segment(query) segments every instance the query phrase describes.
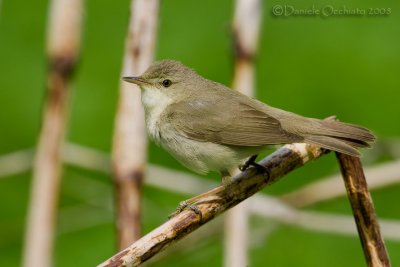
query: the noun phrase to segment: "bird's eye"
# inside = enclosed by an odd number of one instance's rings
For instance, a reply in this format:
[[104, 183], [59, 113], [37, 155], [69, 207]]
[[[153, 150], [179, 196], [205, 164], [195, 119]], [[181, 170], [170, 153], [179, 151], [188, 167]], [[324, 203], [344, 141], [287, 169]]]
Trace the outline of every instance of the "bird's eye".
[[171, 80], [167, 79], [166, 79], [162, 81], [162, 85], [165, 87], [168, 87], [172, 85], [172, 84]]

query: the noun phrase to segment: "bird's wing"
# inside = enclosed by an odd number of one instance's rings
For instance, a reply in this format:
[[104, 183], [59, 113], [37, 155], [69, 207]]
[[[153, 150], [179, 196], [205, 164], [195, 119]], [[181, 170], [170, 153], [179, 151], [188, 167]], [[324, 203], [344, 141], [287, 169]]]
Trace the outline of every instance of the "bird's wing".
[[219, 98], [221, 99], [205, 100], [197, 99], [194, 101], [184, 101], [170, 105], [167, 111], [166, 117], [174, 129], [189, 138], [199, 141], [212, 142], [226, 145], [251, 147], [252, 146], [260, 146], [272, 144], [292, 143], [300, 140], [299, 136], [288, 132], [282, 129], [280, 122], [275, 118], [270, 116], [263, 111], [258, 110], [253, 104], [246, 99], [246, 101], [231, 101], [228, 99]]

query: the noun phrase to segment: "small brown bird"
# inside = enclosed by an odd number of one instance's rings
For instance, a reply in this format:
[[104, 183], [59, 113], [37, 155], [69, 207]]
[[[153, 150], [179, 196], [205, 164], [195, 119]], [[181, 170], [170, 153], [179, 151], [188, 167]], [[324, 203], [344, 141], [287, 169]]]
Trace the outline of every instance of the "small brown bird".
[[308, 118], [269, 106], [218, 83], [204, 78], [191, 69], [176, 61], [166, 60], [152, 64], [145, 73], [137, 77], [123, 77], [124, 81], [137, 84], [142, 89], [142, 102], [144, 106], [148, 134], [155, 142], [164, 148], [185, 166], [199, 173], [206, 173], [212, 170], [220, 172], [223, 179], [224, 184], [229, 182], [229, 171], [241, 164], [247, 158], [257, 154], [270, 145], [305, 142], [350, 155], [359, 156], [358, 148], [367, 147], [375, 140], [375, 136], [366, 128], [356, 125], [335, 121], [331, 121]]

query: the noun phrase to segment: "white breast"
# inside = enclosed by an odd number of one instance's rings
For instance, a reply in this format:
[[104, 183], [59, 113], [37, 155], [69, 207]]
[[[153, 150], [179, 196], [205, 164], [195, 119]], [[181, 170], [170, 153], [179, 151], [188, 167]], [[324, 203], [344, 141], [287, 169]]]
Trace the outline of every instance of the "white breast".
[[159, 122], [160, 116], [167, 106], [172, 103], [172, 99], [171, 99], [160, 90], [155, 88], [147, 88], [142, 90], [142, 102], [145, 110], [146, 116], [146, 123], [147, 131], [149, 135], [152, 139], [158, 143], [160, 142], [160, 135]]

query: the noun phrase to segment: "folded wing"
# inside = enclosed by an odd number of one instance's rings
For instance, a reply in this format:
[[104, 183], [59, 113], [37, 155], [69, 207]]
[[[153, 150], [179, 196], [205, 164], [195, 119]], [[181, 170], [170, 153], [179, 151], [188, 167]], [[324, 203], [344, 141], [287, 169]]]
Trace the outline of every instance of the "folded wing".
[[219, 143], [225, 145], [250, 147], [259, 146], [263, 146], [271, 144], [277, 144], [299, 142], [304, 140], [302, 137], [285, 131], [278, 120], [255, 108], [251, 104], [239, 101], [230, 101], [226, 99], [198, 100], [187, 102], [183, 101], [172, 105], [168, 108], [166, 116], [170, 121], [173, 120], [172, 124], [175, 130], [186, 136], [188, 138], [199, 141]]

